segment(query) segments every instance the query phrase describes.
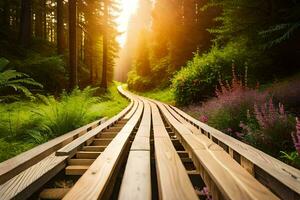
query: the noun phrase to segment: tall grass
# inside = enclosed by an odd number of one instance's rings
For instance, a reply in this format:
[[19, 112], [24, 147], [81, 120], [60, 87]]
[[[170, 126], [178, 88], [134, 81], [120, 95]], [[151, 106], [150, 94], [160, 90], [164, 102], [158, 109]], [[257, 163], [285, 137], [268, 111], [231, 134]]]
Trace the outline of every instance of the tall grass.
[[78, 127], [86, 123], [88, 115], [88, 110], [93, 104], [98, 103], [100, 99], [97, 97], [93, 96], [96, 90], [97, 89], [88, 87], [83, 90], [75, 89], [69, 94], [63, 92], [58, 101], [52, 96], [47, 97], [43, 96], [39, 96], [42, 102], [42, 104], [37, 111], [33, 112], [37, 117], [41, 119], [41, 125], [39, 128], [43, 131], [52, 136], [56, 136]]
[[87, 87], [83, 90], [76, 89], [69, 93], [64, 92], [57, 98], [50, 96], [37, 95], [36, 102], [31, 102], [27, 101], [21, 102], [21, 101], [8, 104], [0, 103], [0, 162], [10, 157], [28, 149], [36, 145], [47, 141], [52, 138], [56, 137], [69, 131], [73, 130], [99, 118], [106, 116], [110, 117], [121, 111], [129, 102], [119, 94], [114, 83], [110, 87], [108, 92], [95, 96], [99, 89]]

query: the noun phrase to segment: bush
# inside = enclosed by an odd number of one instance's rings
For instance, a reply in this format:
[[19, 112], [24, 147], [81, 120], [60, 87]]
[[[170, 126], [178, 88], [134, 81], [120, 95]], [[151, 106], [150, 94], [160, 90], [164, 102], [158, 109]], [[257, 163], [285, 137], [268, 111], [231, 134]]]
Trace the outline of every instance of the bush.
[[220, 84], [220, 88], [217, 89], [216, 92], [217, 97], [203, 104], [199, 111], [201, 112], [200, 120], [232, 136], [236, 137], [243, 130], [240, 126], [240, 122], [246, 120], [248, 113], [253, 111], [253, 107], [255, 103], [259, 103], [264, 102], [268, 95], [267, 93], [260, 92], [255, 89], [251, 89], [246, 86], [234, 76], [231, 84], [224, 85], [221, 81]]
[[128, 75], [128, 81], [127, 79], [128, 87], [130, 90], [141, 91], [145, 91], [150, 89], [153, 88], [153, 85], [149, 77], [144, 77], [140, 76], [135, 72], [137, 71], [130, 71]]
[[5, 138], [10, 140], [13, 139], [21, 139], [28, 138], [29, 135], [27, 131], [33, 129], [38, 126], [39, 122], [39, 120], [37, 120], [33, 117], [32, 108], [37, 108], [37, 105], [31, 102], [13, 102], [15, 103], [5, 104], [4, 103], [0, 104], [0, 114], [1, 112], [0, 119], [1, 123], [0, 124], [0, 138]]
[[220, 48], [216, 46], [212, 47], [209, 53], [201, 55], [196, 53], [193, 59], [187, 63], [186, 67], [182, 68], [174, 77], [172, 81], [172, 87], [174, 91], [175, 98], [178, 104], [186, 104], [203, 100], [213, 95], [215, 87], [218, 83], [220, 76], [225, 80], [229, 79], [231, 72], [231, 66], [233, 62], [239, 67], [236, 71], [241, 71], [244, 67], [246, 63], [249, 67], [250, 80], [251, 82], [254, 75], [260, 74], [257, 70], [257, 64], [256, 60], [260, 59], [260, 64], [263, 59], [259, 50], [252, 50], [246, 47], [247, 42], [243, 40], [237, 40], [236, 42], [232, 42], [227, 44], [224, 48]]
[[151, 69], [151, 81], [154, 86], [164, 88], [170, 85], [170, 79], [171, 73], [169, 70], [171, 64], [170, 57], [171, 56], [167, 56], [163, 58], [162, 58], [159, 60], [155, 62], [156, 61], [153, 61]]
[[75, 129], [87, 123], [86, 119], [88, 114], [88, 109], [95, 103], [100, 99], [93, 96], [97, 88], [92, 88], [88, 87], [83, 90], [75, 89], [69, 94], [64, 92], [61, 96], [59, 101], [55, 100], [52, 96], [47, 97], [43, 96], [39, 96], [42, 101], [45, 104], [39, 108], [35, 113], [36, 117], [40, 118], [41, 122], [41, 126], [37, 128], [38, 132], [43, 132], [52, 137], [62, 134]]
[[170, 58], [167, 56], [154, 63], [152, 63], [151, 69], [151, 73], [148, 75], [144, 76], [140, 76], [136, 71], [135, 67], [134, 66], [134, 70], [130, 71], [128, 75], [128, 79], [127, 81], [128, 87], [129, 89], [141, 92], [150, 90], [154, 88], [164, 88], [170, 85], [170, 79], [169, 81], [170, 74], [168, 70], [170, 63]]
[[300, 169], [300, 122], [298, 118], [296, 118], [296, 131], [292, 133], [292, 137], [295, 149], [296, 150], [289, 153], [288, 153], [285, 151], [281, 151], [282, 155], [281, 157], [283, 158], [292, 165]]
[[[43, 86], [42, 85], [31, 78], [26, 74], [15, 71], [17, 70], [6, 69], [6, 67], [9, 63], [9, 61], [4, 58], [0, 58], [0, 89], [1, 93], [0, 96], [0, 100], [14, 99], [18, 98], [15, 92], [19, 92], [23, 93], [26, 97], [33, 98], [33, 96], [29, 89], [27, 87], [29, 86], [38, 88], [42, 88]], [[10, 89], [11, 89], [15, 90], [14, 91], [13, 93]]]
[[289, 151], [293, 150], [293, 146], [291, 134], [294, 131], [295, 123], [294, 117], [291, 116], [286, 113], [282, 104], [280, 104], [277, 108], [274, 104], [271, 97], [268, 101], [260, 105], [255, 104], [253, 114], [249, 114], [245, 125], [242, 121], [241, 126], [244, 130], [244, 140], [248, 142], [252, 145], [257, 147], [272, 155], [277, 157], [280, 156], [280, 151]]
[[35, 54], [32, 56], [24, 61], [20, 61], [17, 68], [18, 70], [27, 74], [34, 79], [43, 85], [44, 85], [44, 89], [49, 92], [57, 92], [62, 91], [62, 89], [66, 88], [67, 83], [68, 79], [68, 74], [66, 68], [65, 63], [61, 57], [59, 56], [55, 56], [45, 57], [39, 55], [39, 54]]
[[0, 138], [4, 138], [9, 140], [32, 139], [36, 142], [40, 143], [45, 142], [47, 138], [51, 138], [75, 129], [99, 117], [94, 114], [90, 117], [89, 110], [93, 104], [99, 101], [99, 97], [93, 97], [96, 88], [88, 88], [81, 90], [77, 89], [73, 90], [71, 94], [63, 93], [58, 100], [51, 96], [47, 96], [37, 95], [40, 102], [17, 102], [9, 104], [0, 104], [0, 112], [4, 114], [0, 114], [0, 131], [1, 133]]

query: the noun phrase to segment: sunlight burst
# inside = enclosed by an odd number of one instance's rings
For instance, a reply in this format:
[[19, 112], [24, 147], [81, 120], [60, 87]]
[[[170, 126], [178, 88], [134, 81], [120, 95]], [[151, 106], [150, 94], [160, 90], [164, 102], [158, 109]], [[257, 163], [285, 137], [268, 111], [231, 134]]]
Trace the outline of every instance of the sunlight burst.
[[117, 20], [118, 26], [118, 30], [123, 33], [123, 34], [118, 37], [117, 39], [121, 46], [124, 46], [126, 40], [128, 23], [129, 20], [132, 15], [136, 10], [138, 4], [138, 0], [118, 0], [120, 1], [120, 5], [122, 10], [118, 19]]

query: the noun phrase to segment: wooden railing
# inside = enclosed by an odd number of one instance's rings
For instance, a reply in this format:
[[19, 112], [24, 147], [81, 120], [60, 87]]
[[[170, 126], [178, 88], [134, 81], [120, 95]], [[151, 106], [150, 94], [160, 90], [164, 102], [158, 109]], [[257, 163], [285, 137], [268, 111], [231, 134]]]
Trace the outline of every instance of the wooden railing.
[[274, 193], [283, 199], [300, 199], [300, 171], [280, 161], [257, 149], [219, 131], [195, 119], [179, 109], [175, 107], [171, 106], [170, 107], [189, 122], [200, 130], [200, 132], [206, 136], [225, 150], [229, 155], [252, 175], [264, 185], [271, 189]]

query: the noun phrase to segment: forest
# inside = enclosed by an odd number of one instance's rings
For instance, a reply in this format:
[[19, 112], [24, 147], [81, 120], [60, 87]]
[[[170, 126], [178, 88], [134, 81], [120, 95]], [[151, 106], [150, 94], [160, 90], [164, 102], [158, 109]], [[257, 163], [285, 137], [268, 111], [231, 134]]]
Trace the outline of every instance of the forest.
[[[118, 29], [118, 18], [124, 6], [117, 0], [0, 0], [0, 158], [1, 162], [47, 141], [102, 117], [113, 117], [130, 103], [117, 92], [117, 85], [127, 84], [126, 88], [132, 92], [177, 106], [197, 119], [239, 140], [251, 145], [292, 166], [300, 169], [300, 118], [300, 73], [300, 0], [137, 0], [136, 11], [131, 14], [127, 25], [125, 44], [120, 44], [118, 37], [124, 33]], [[133, 1], [127, 0], [127, 4], [131, 6]]]

